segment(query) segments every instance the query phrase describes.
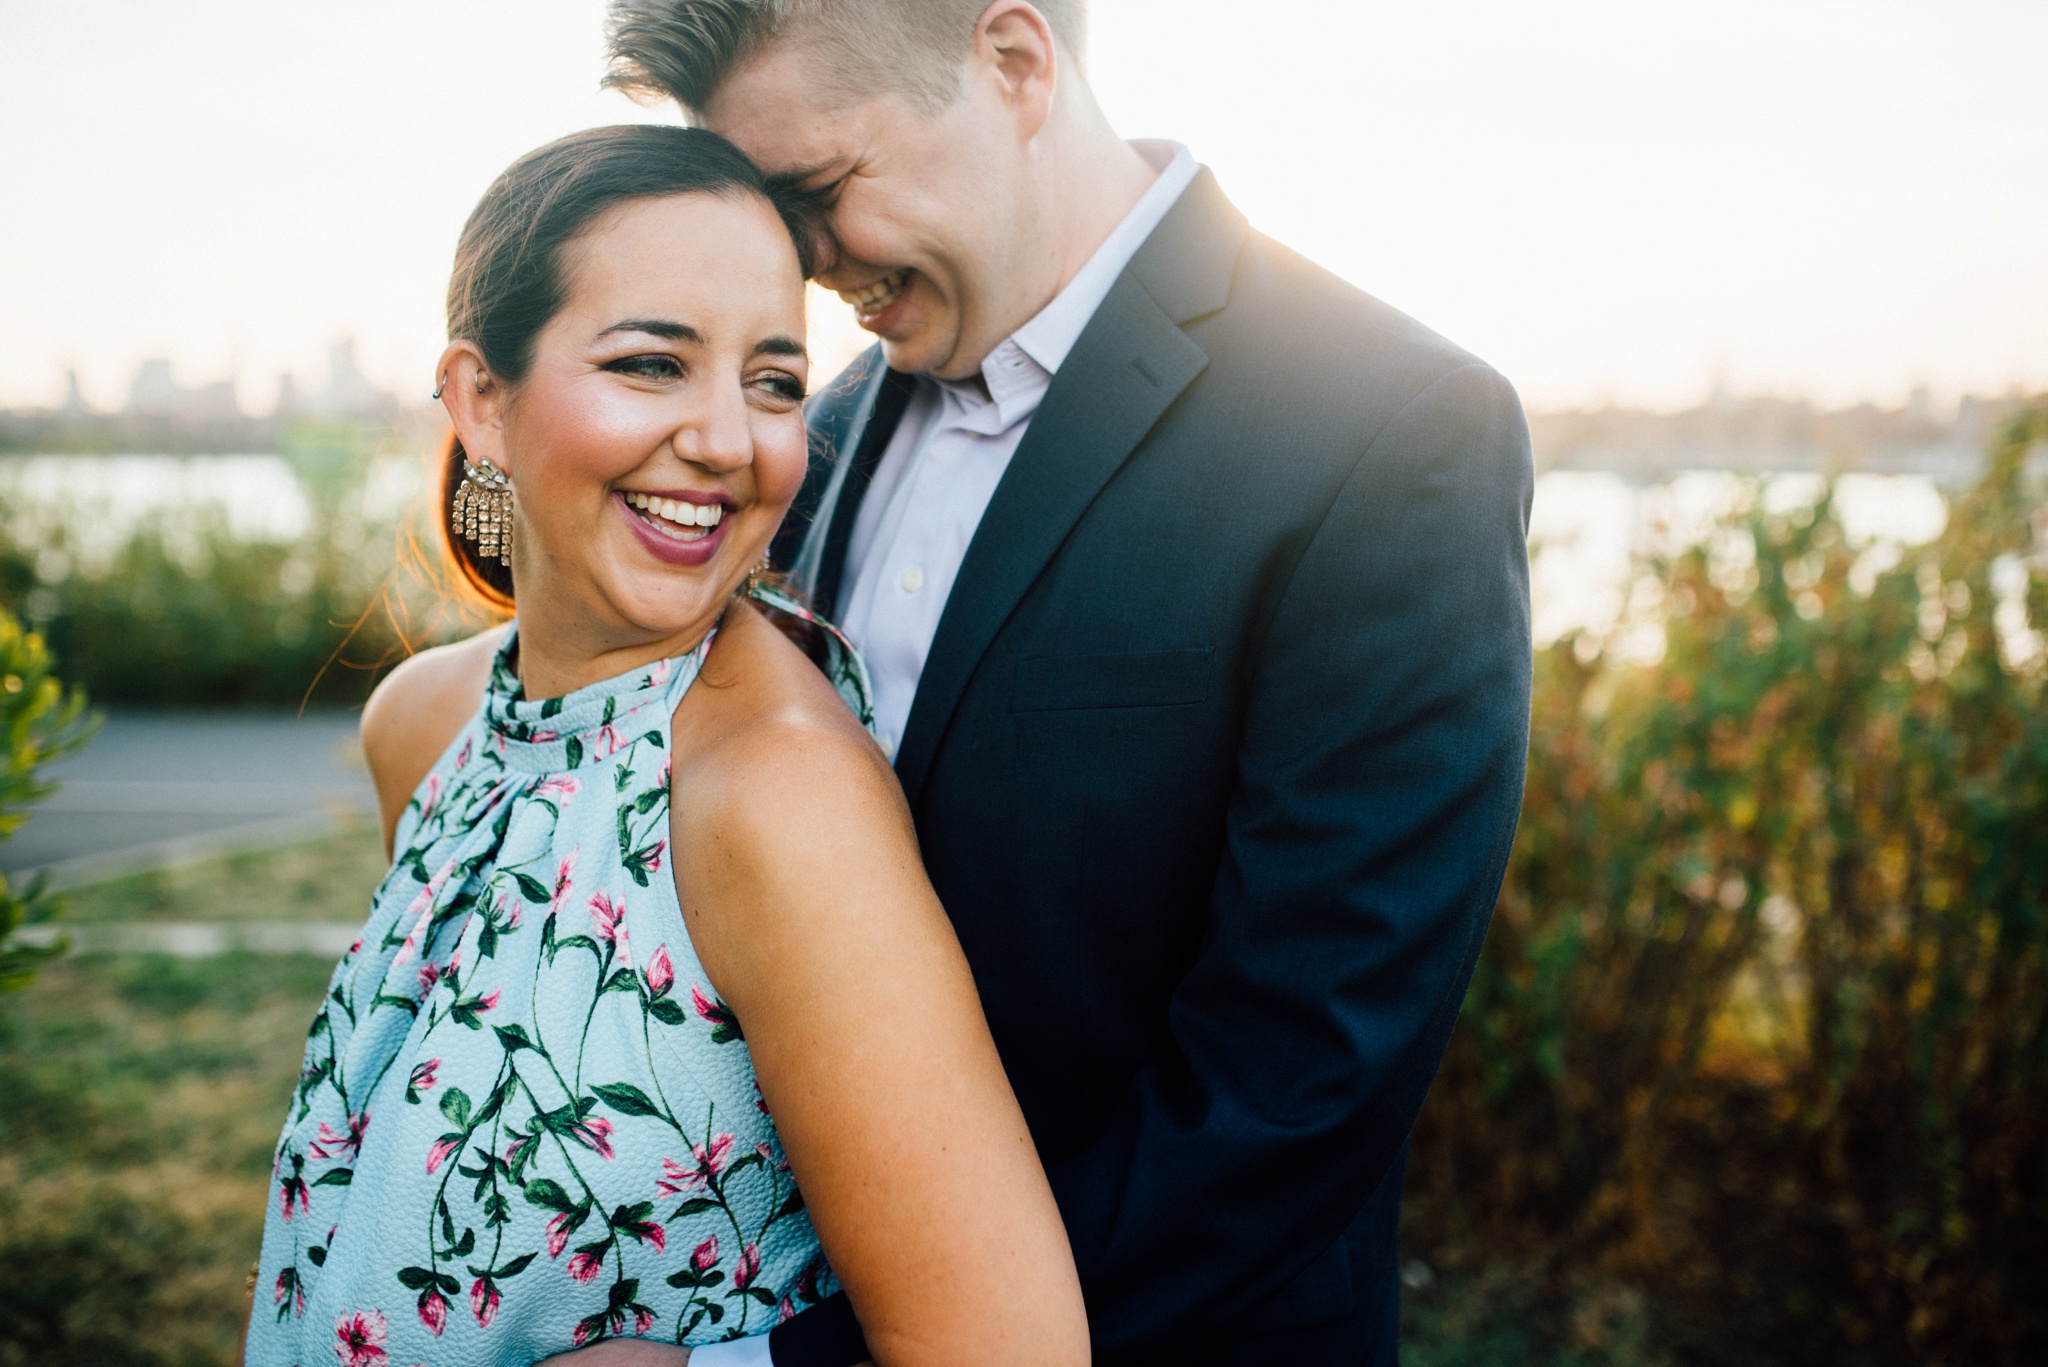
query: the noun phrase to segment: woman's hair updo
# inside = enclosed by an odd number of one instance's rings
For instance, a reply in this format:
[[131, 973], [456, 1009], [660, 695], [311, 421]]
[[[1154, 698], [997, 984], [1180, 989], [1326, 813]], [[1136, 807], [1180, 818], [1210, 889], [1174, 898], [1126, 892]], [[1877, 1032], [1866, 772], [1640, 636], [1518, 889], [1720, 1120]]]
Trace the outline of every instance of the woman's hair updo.
[[[777, 194], [759, 170], [731, 143], [710, 131], [666, 125], [620, 125], [577, 132], [521, 157], [490, 186], [464, 226], [457, 248], [447, 299], [448, 338], [475, 343], [496, 379], [514, 386], [528, 374], [537, 337], [567, 301], [563, 249], [606, 211], [628, 201], [692, 192], [734, 197], [759, 196], [775, 208], [789, 232], [805, 276], [814, 269], [813, 239], [796, 198]], [[441, 454], [441, 531], [460, 578], [492, 605], [509, 610], [514, 598], [510, 569], [495, 558], [486, 559], [450, 529], [450, 513], [467, 455], [452, 431]]]

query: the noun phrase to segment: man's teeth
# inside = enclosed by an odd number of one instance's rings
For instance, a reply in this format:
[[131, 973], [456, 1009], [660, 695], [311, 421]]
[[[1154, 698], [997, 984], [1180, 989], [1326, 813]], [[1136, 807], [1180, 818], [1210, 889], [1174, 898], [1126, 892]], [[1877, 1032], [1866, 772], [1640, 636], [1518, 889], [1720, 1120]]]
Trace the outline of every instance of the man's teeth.
[[859, 311], [865, 313], [875, 313], [891, 304], [908, 281], [910, 269], [902, 268], [858, 291], [840, 291], [840, 297]]
[[724, 512], [722, 504], [697, 504], [635, 492], [627, 492], [624, 497], [630, 505], [685, 532], [685, 539], [698, 539], [720, 523]]

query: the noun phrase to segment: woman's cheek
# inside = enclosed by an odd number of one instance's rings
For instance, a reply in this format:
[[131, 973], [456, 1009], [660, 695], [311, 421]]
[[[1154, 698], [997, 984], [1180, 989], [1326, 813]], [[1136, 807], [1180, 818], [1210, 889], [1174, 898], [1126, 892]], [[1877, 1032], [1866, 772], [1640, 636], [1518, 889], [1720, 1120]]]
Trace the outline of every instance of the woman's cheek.
[[780, 510], [793, 501], [801, 487], [808, 463], [808, 437], [800, 413], [788, 415], [775, 415], [771, 426], [757, 435], [755, 450], [756, 476], [760, 499], [767, 506]]

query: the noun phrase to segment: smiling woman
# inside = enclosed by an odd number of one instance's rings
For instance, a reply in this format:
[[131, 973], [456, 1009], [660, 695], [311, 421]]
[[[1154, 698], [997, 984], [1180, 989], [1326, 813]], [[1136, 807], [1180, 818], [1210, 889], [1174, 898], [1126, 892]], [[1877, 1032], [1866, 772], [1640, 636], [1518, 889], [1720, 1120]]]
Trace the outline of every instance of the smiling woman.
[[[720, 139], [678, 136], [675, 129], [616, 127], [581, 132], [529, 155], [507, 170], [475, 209], [461, 237], [448, 292], [448, 327], [452, 345], [440, 368], [442, 394], [459, 351], [504, 385], [525, 380], [544, 325], [558, 315], [564, 301], [560, 258], [594, 217], [624, 204], [645, 210], [653, 197], [695, 193], [712, 204], [690, 201], [681, 213], [727, 210], [745, 219], [769, 205], [781, 217], [802, 275], [812, 269], [812, 242], [792, 200], [775, 199], [752, 164]], [[657, 352], [618, 354], [610, 359], [611, 372], [656, 382], [681, 369], [680, 347], [704, 345], [704, 337], [686, 320], [623, 317], [600, 326], [596, 340], [615, 349], [636, 339], [657, 343]], [[495, 607], [513, 607], [511, 566], [452, 535], [447, 546], [466, 584]], [[457, 432], [451, 432], [441, 463], [443, 513], [453, 513], [469, 457]], [[758, 338], [760, 354], [802, 360], [803, 346], [788, 336]], [[803, 399], [803, 378], [786, 375], [768, 380], [795, 404]], [[714, 238], [692, 238], [683, 259], [697, 261]]]
[[[693, 1346], [777, 1332], [781, 1361], [847, 1367], [870, 1351], [879, 1367], [1085, 1362], [1086, 1321], [1064, 1231], [950, 926], [925, 877], [900, 789], [867, 732], [866, 671], [827, 626], [823, 673], [753, 605], [816, 621], [752, 573], [805, 475], [804, 236], [733, 146], [705, 131], [640, 126], [584, 132], [525, 157], [494, 185], [465, 231], [450, 292], [450, 342], [438, 371], [454, 434], [448, 452], [449, 544], [470, 580], [518, 613], [507, 627], [415, 657], [383, 682], [365, 710], [362, 733], [394, 861], [320, 1008], [277, 1156], [246, 1362], [501, 1364], [587, 1350], [601, 1364], [686, 1362]], [[789, 1357], [788, 1337], [843, 1284], [865, 1336], [825, 1333], [825, 1356]]]

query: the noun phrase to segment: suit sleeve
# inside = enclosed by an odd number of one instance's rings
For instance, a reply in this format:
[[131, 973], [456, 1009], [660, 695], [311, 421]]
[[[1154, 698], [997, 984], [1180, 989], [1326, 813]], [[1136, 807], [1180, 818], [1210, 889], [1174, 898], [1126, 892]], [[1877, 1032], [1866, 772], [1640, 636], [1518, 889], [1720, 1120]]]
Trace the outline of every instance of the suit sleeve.
[[1304, 550], [1268, 624], [1244, 721], [1205, 947], [1170, 1002], [1170, 1044], [1136, 1075], [1106, 1129], [1051, 1171], [1085, 1286], [1099, 1359], [1165, 1352], [1241, 1317], [1330, 1248], [1376, 1188], [1403, 1146], [1442, 1056], [1497, 896], [1522, 799], [1531, 670], [1526, 524], [1533, 477], [1526, 425], [1515, 393], [1493, 370], [1472, 363], [1436, 379], [1373, 435]]

